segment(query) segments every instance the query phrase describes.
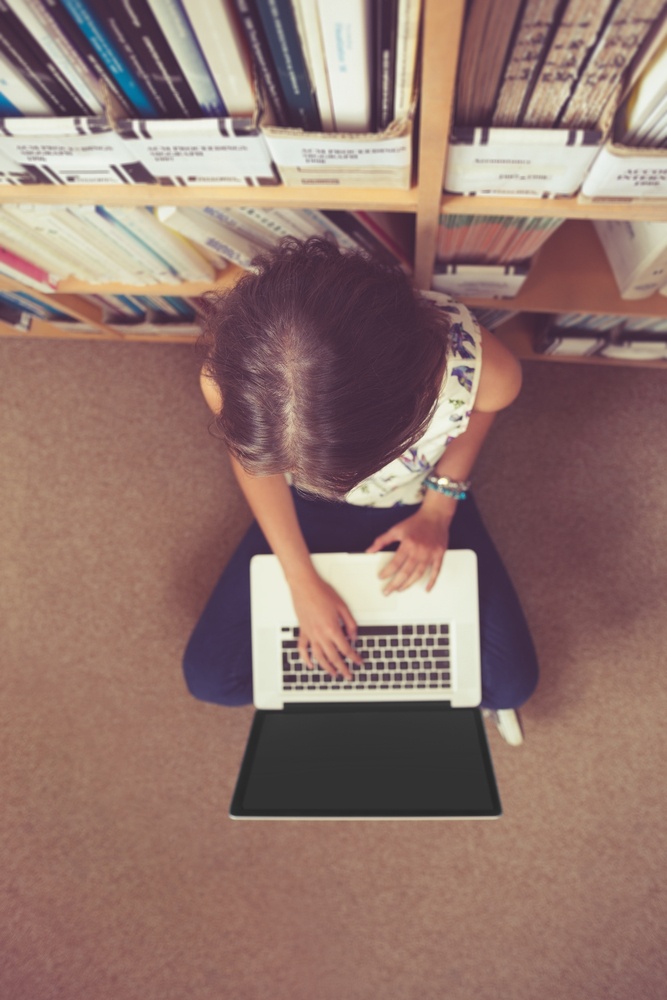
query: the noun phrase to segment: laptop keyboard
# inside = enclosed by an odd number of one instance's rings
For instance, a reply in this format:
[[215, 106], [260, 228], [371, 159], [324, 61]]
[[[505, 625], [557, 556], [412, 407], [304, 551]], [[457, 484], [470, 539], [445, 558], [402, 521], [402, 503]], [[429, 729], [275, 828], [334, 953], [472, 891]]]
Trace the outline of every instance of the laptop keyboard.
[[449, 625], [444, 624], [422, 624], [418, 625], [396, 625], [358, 626], [355, 647], [364, 662], [363, 666], [347, 661], [354, 678], [350, 682], [340, 674], [335, 678], [317, 666], [310, 671], [301, 660], [297, 649], [299, 634], [298, 627], [283, 628], [281, 633], [283, 676], [283, 689], [287, 691], [362, 690], [377, 690], [450, 689], [452, 678]]

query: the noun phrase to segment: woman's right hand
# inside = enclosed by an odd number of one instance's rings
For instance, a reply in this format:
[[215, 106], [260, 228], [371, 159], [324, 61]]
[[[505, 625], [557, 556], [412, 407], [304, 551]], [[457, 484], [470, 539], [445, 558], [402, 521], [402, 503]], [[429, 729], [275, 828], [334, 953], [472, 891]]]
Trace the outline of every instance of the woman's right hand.
[[352, 645], [356, 639], [356, 623], [346, 604], [335, 590], [315, 573], [306, 579], [291, 585], [292, 598], [299, 623], [298, 651], [303, 661], [309, 669], [315, 669], [314, 661], [332, 676], [343, 675], [348, 681], [353, 677], [345, 660], [352, 661], [363, 667], [363, 661]]

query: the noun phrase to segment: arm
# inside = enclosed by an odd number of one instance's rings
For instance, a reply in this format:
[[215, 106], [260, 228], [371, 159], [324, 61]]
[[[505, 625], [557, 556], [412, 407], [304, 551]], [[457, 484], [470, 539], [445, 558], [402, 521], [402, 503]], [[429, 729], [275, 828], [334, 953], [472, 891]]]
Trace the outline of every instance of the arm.
[[[347, 606], [333, 589], [316, 572], [299, 525], [292, 496], [284, 476], [278, 475], [261, 477], [249, 475], [234, 457], [230, 455], [233, 472], [248, 503], [272, 550], [279, 559], [291, 591], [300, 628], [299, 649], [301, 657], [309, 667], [313, 667], [310, 652], [327, 671], [335, 675], [341, 671], [348, 679], [351, 675], [342, 657], [361, 662], [341, 627], [342, 622], [351, 641], [356, 637], [356, 624]], [[216, 414], [220, 412], [222, 401], [217, 385], [202, 371], [200, 382], [203, 394], [211, 410]]]
[[[496, 413], [510, 404], [518, 395], [521, 384], [521, 367], [514, 355], [488, 331], [482, 329], [482, 368], [476, 400], [466, 430], [449, 445], [432, 471], [439, 476], [448, 476], [456, 481], [468, 479], [478, 455], [493, 423]], [[393, 542], [400, 542], [398, 551], [380, 575], [389, 581], [384, 593], [406, 589], [428, 572], [427, 591], [432, 588], [438, 576], [448, 544], [450, 526], [458, 501], [428, 489], [418, 512], [379, 537], [367, 551], [376, 552]]]

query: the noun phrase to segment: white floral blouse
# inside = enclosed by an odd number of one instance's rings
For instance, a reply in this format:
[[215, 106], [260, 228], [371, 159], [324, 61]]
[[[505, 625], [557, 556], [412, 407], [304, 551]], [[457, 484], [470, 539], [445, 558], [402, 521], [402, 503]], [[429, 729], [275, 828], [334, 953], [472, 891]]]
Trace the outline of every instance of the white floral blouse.
[[404, 454], [354, 488], [344, 499], [348, 503], [361, 506], [388, 507], [421, 503], [425, 491], [424, 480], [439, 460], [450, 442], [466, 430], [477, 392], [481, 368], [481, 334], [477, 321], [466, 307], [442, 293], [424, 292], [425, 296], [431, 299], [448, 315], [450, 322], [450, 354], [439, 400], [434, 416], [423, 437]]

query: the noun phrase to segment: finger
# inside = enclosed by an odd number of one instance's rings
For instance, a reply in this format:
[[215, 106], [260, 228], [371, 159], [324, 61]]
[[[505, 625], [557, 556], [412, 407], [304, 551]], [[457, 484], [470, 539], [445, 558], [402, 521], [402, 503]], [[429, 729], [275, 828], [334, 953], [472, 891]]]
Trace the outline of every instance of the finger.
[[367, 554], [378, 552], [393, 541], [398, 540], [394, 529], [390, 529], [390, 530], [377, 537], [373, 543], [365, 550]]
[[415, 563], [414, 561], [410, 561], [405, 564], [400, 572], [396, 574], [384, 591], [385, 596], [395, 591], [402, 591], [422, 577], [427, 565], [423, 562]]
[[311, 658], [309, 650], [309, 639], [301, 632], [297, 649], [301, 659], [309, 670], [314, 670], [314, 665]]
[[360, 666], [363, 666], [363, 661], [354, 646], [357, 638], [357, 624], [351, 613], [346, 605], [341, 603], [339, 610], [339, 614], [343, 621], [345, 629], [343, 636], [344, 641], [343, 644], [337, 643], [339, 649], [346, 658], [355, 662]]
[[315, 654], [319, 664], [325, 671], [336, 677], [341, 674], [348, 680], [352, 680], [352, 676], [348, 666], [343, 657], [332, 642], [329, 646], [320, 646], [315, 649]]
[[378, 575], [380, 579], [386, 579], [394, 575], [404, 569], [406, 564], [410, 559], [407, 553], [399, 548], [393, 557], [383, 568]]
[[426, 587], [427, 592], [431, 591], [437, 580], [441, 569], [444, 557], [444, 553], [438, 557], [436, 556], [431, 566], [431, 570]]

